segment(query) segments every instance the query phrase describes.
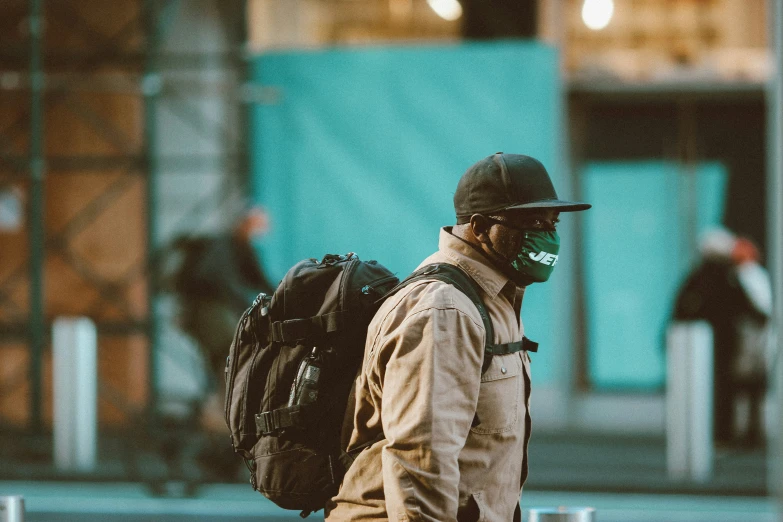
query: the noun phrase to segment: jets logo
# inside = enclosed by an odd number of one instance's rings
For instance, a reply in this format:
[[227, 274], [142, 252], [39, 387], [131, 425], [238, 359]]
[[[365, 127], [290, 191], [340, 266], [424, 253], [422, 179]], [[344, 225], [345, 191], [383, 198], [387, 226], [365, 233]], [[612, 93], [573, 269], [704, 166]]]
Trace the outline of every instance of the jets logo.
[[553, 266], [557, 263], [558, 259], [558, 255], [552, 254], [542, 251], [538, 253], [531, 252], [529, 255], [530, 259], [541, 263], [546, 265]]

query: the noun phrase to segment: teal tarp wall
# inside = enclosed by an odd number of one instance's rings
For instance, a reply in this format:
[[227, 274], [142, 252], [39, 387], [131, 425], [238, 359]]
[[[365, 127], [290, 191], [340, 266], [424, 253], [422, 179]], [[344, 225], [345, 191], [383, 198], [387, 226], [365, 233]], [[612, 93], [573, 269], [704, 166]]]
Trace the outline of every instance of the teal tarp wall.
[[[683, 168], [674, 163], [658, 162], [629, 162], [625, 163], [593, 163], [586, 165], [581, 177], [585, 199], [595, 206], [584, 215], [585, 277], [590, 382], [597, 388], [627, 388], [648, 389], [663, 386], [665, 379], [665, 332], [677, 290], [695, 259], [696, 252], [684, 249], [689, 241], [684, 237], [686, 218], [681, 211], [683, 198], [687, 193]], [[725, 168], [719, 163], [705, 163], [696, 167], [696, 201], [686, 203], [696, 208], [698, 234], [722, 223], [727, 176]]]
[[[525, 153], [540, 159], [552, 173], [556, 186], [562, 171], [560, 146], [562, 101], [556, 50], [534, 43], [508, 42], [424, 48], [384, 48], [268, 54], [257, 57], [252, 68], [253, 81], [278, 91], [278, 103], [257, 106], [252, 115], [252, 168], [255, 200], [269, 209], [274, 229], [260, 247], [267, 270], [276, 279], [301, 258], [354, 251], [363, 259], [377, 259], [402, 277], [437, 248], [439, 228], [454, 223], [452, 198], [458, 179], [470, 164], [497, 151]], [[527, 335], [548, 347], [538, 354], [534, 381], [549, 380], [556, 355], [568, 352], [564, 347], [552, 347], [553, 307], [551, 284], [531, 286], [522, 309]]]

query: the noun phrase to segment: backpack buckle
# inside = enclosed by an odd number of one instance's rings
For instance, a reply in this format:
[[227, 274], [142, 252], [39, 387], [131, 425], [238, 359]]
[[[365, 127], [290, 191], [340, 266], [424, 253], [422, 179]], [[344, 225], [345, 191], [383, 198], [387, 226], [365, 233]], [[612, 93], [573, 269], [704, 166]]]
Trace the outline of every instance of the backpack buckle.
[[258, 432], [261, 435], [268, 435], [274, 433], [275, 429], [274, 422], [271, 411], [267, 411], [255, 415], [255, 419]]
[[349, 261], [357, 255], [353, 252], [349, 252], [348, 254], [344, 255], [330, 254], [326, 254], [321, 261], [320, 264], [324, 266], [331, 266], [341, 262]]
[[260, 305], [262, 306], [261, 313], [262, 316], [267, 316], [269, 309], [268, 309], [270, 302], [271, 304], [272, 297], [263, 292], [258, 294], [251, 305], [251, 309], [254, 309]]

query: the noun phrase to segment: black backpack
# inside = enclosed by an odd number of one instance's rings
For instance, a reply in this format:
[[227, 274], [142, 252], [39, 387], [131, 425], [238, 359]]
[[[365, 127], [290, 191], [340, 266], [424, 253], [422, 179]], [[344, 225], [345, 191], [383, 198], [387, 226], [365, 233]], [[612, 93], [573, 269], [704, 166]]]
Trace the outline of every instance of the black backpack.
[[[383, 300], [411, 282], [423, 279], [439, 279], [455, 286], [466, 294], [476, 305], [484, 322], [488, 341], [493, 339], [492, 326], [475, 282], [457, 267], [447, 264], [428, 265], [416, 271], [402, 282], [376, 261], [362, 262], [354, 253], [343, 256], [327, 254], [320, 262], [314, 259], [303, 260], [289, 270], [272, 296], [260, 294], [239, 322], [226, 364], [226, 418], [235, 452], [241, 456], [250, 471], [252, 487], [282, 508], [300, 510], [303, 517], [322, 508], [337, 492], [345, 472], [363, 447], [346, 452], [341, 432], [352, 386], [362, 362], [368, 325]], [[525, 349], [533, 351], [536, 344], [524, 338], [521, 342], [498, 345], [486, 344], [483, 371], [487, 368], [493, 354], [505, 354]]]

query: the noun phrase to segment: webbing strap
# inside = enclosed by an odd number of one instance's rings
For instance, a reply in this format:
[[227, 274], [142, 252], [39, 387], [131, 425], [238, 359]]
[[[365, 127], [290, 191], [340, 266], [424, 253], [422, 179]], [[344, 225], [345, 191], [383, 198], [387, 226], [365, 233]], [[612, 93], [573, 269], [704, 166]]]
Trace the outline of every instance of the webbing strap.
[[490, 345], [486, 346], [486, 352], [495, 355], [505, 355], [521, 351], [536, 352], [538, 351], [538, 343], [531, 340], [525, 337], [520, 341], [501, 344]]
[[330, 313], [301, 319], [294, 319], [282, 321], [276, 321], [271, 324], [269, 337], [272, 342], [290, 342], [337, 331], [345, 326], [346, 311], [338, 311]]
[[414, 272], [379, 300], [380, 302], [396, 292], [401, 288], [416, 281], [427, 279], [437, 279], [452, 285], [465, 294], [474, 304], [478, 310], [485, 327], [486, 336], [482, 374], [488, 370], [493, 355], [504, 355], [524, 350], [536, 353], [539, 344], [524, 337], [521, 341], [496, 345], [490, 343], [494, 338], [494, 331], [492, 322], [480, 296], [480, 289], [473, 279], [457, 266], [445, 263], [425, 265], [425, 266]]
[[285, 407], [256, 414], [255, 417], [256, 426], [258, 435], [267, 435], [281, 429], [299, 425], [304, 422], [303, 415], [307, 409], [307, 405], [297, 405], [295, 406]]
[[480, 315], [485, 328], [486, 337], [485, 342], [484, 359], [482, 365], [482, 374], [486, 372], [492, 359], [491, 342], [494, 338], [494, 331], [492, 322], [480, 296], [480, 291], [476, 283], [459, 267], [446, 263], [438, 263], [425, 266], [414, 272], [390, 291], [381, 299], [384, 299], [401, 288], [416, 281], [427, 279], [436, 279], [452, 285], [467, 296], [475, 305]]

